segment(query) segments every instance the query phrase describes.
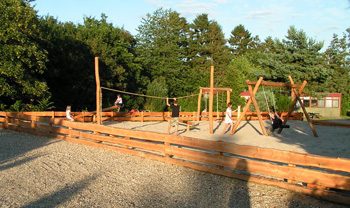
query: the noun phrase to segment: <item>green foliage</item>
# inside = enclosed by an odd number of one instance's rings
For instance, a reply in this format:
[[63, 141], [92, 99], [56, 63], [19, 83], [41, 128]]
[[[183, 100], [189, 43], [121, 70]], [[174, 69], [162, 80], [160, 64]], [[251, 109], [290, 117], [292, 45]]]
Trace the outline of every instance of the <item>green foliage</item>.
[[258, 36], [252, 37], [251, 33], [247, 30], [246, 30], [244, 26], [240, 24], [241, 25], [236, 26], [231, 32], [231, 35], [228, 41], [230, 45], [230, 49], [235, 56], [242, 55], [249, 51], [257, 48], [260, 42]]
[[169, 91], [169, 96], [177, 96], [184, 92], [188, 91], [186, 83], [187, 71], [188, 67], [186, 66], [187, 48], [188, 42], [187, 38], [188, 34], [188, 25], [186, 19], [180, 16], [180, 14], [171, 10], [158, 9], [152, 14], [147, 14], [146, 18], [143, 18], [141, 25], [138, 27], [137, 42], [137, 48], [136, 48], [138, 59], [151, 79], [155, 79], [158, 77], [164, 77]]
[[212, 63], [215, 67], [215, 76], [216, 86], [220, 85], [221, 78], [223, 77], [223, 73], [230, 61], [230, 54], [225, 40], [224, 35], [220, 26], [216, 21], [209, 19], [207, 14], [201, 14], [196, 17], [190, 25], [190, 34], [188, 52], [189, 62], [190, 68], [189, 72], [190, 74], [189, 78], [187, 82], [193, 84], [192, 91], [196, 90], [200, 87], [204, 87], [209, 86], [210, 72], [210, 66]]
[[247, 88], [245, 82], [246, 80], [250, 79], [255, 80], [256, 75], [255, 75], [258, 70], [260, 69], [256, 69], [254, 65], [245, 57], [243, 55], [232, 60], [228, 67], [225, 69], [223, 78], [222, 79], [222, 86], [228, 87], [232, 88], [232, 94], [231, 99], [233, 106], [241, 105], [243, 106], [245, 102], [245, 100], [240, 97], [240, 93], [246, 90]]
[[282, 112], [288, 112], [290, 105], [292, 104], [291, 97], [287, 95], [279, 94], [275, 94], [275, 99], [277, 111]]
[[2, 107], [9, 106], [10, 110], [22, 110], [27, 104], [36, 105], [41, 100], [49, 97], [50, 95], [48, 88], [41, 75], [46, 71], [47, 52], [39, 46], [42, 40], [39, 28], [39, 22], [34, 9], [30, 7], [28, 1], [14, 0], [4, 0], [0, 2], [0, 54], [1, 58], [0, 65], [0, 99], [3, 103]]
[[[165, 77], [158, 77], [149, 84], [147, 88], [147, 95], [153, 96], [166, 97], [168, 93]], [[146, 110], [155, 111], [160, 111], [160, 112], [164, 111], [166, 104], [164, 100], [152, 98], [146, 98], [146, 102], [145, 107]]]
[[49, 98], [43, 98], [43, 99], [39, 101], [37, 105], [28, 105], [27, 107], [28, 109], [26, 110], [33, 111], [44, 111], [51, 110], [55, 107], [53, 105], [54, 103], [50, 101], [51, 99], [51, 97], [47, 97]]
[[[233, 89], [231, 99], [233, 106], [244, 105], [245, 101], [240, 96], [241, 92], [247, 90], [246, 80], [256, 81], [259, 76], [264, 76], [264, 80], [289, 82], [288, 75], [292, 76], [295, 82], [308, 81], [306, 93], [311, 94], [318, 92], [342, 92], [342, 114], [350, 110], [350, 29], [341, 36], [335, 35], [329, 47], [322, 53], [323, 43], [308, 37], [304, 31], [290, 27], [285, 38], [281, 40], [269, 37], [260, 42], [258, 35], [254, 37], [242, 24], [237, 26], [232, 30], [228, 46], [220, 25], [214, 20], [209, 19], [208, 14], [200, 14], [190, 23], [176, 11], [159, 9], [145, 17], [138, 28], [138, 33], [135, 38], [127, 31], [108, 22], [105, 14], [98, 19], [86, 17], [83, 24], [63, 23], [50, 16], [38, 18], [35, 11], [26, 0], [2, 0], [0, 4], [0, 87], [0, 110], [22, 111], [27, 110], [35, 111], [48, 110], [64, 110], [67, 105], [72, 105], [75, 110], [95, 110], [95, 98], [94, 57], [99, 55], [101, 85], [108, 87], [126, 91], [165, 97], [177, 97], [199, 92], [198, 87], [209, 87], [209, 70], [212, 63], [215, 67], [215, 87], [229, 87]], [[124, 111], [132, 108], [156, 111], [164, 110], [164, 101], [123, 94]], [[286, 111], [290, 103], [289, 95], [270, 89], [266, 89], [266, 94], [270, 106], [276, 105], [279, 111]], [[197, 96], [178, 100], [182, 111], [195, 111], [197, 107]], [[103, 106], [107, 107], [113, 104], [116, 97], [116, 93], [103, 90]], [[219, 99], [214, 97], [214, 109], [226, 110], [226, 95], [219, 95]], [[266, 102], [260, 88], [257, 98], [263, 110], [267, 110]]]

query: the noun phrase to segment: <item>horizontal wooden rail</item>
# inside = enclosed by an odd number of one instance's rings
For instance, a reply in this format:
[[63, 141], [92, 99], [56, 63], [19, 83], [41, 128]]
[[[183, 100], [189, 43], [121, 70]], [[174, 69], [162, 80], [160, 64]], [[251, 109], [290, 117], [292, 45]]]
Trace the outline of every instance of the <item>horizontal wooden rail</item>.
[[350, 120], [349, 123], [344, 123], [333, 121], [317, 120], [313, 120], [312, 123], [316, 125], [328, 126], [341, 127], [350, 128]]

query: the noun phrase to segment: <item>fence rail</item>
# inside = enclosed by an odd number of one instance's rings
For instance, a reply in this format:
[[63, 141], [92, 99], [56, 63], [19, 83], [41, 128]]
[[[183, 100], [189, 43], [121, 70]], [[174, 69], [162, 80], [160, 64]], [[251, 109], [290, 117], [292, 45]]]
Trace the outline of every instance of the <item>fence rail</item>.
[[[212, 173], [280, 187], [341, 203], [350, 204], [350, 160], [343, 158], [333, 158], [258, 147], [238, 145], [231, 143], [203, 140], [195, 138], [171, 135], [159, 133], [124, 129], [83, 122], [72, 122], [62, 119], [66, 116], [64, 112], [24, 112], [18, 113], [0, 112], [0, 123], [3, 128], [45, 136], [49, 136], [80, 144], [94, 146], [174, 164]], [[153, 117], [162, 117], [164, 113], [143, 113], [144, 122], [148, 115]], [[189, 117], [193, 119], [193, 113], [183, 114], [183, 118]], [[106, 112], [102, 116], [108, 117], [113, 114]]]

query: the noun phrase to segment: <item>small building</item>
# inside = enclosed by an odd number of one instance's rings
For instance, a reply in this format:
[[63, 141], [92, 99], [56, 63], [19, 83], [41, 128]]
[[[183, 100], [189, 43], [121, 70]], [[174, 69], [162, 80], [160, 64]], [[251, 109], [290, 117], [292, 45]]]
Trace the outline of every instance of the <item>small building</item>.
[[310, 113], [318, 114], [323, 117], [339, 117], [341, 114], [341, 97], [342, 97], [341, 93], [325, 93], [327, 94], [322, 93], [318, 93], [319, 96], [315, 97], [304, 95], [300, 97], [305, 106], [307, 111]]

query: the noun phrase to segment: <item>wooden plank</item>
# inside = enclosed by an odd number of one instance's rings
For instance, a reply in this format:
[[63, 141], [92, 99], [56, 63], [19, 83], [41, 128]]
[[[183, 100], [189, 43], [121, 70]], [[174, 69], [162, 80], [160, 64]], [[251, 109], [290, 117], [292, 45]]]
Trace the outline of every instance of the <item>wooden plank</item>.
[[209, 133], [212, 134], [213, 134], [213, 104], [214, 88], [214, 67], [215, 66], [211, 65], [210, 70], [210, 85], [209, 102]]
[[233, 169], [245, 171], [250, 174], [259, 175], [263, 175], [267, 177], [270, 177], [282, 179], [286, 178], [291, 180], [296, 181], [315, 184], [331, 188], [334, 188], [346, 190], [350, 190], [350, 183], [346, 182], [350, 180], [350, 177], [333, 174], [325, 173], [313, 170], [291, 166], [286, 166], [274, 164], [267, 162], [256, 161], [247, 159], [239, 158], [226, 157], [221, 155], [210, 154], [181, 148], [172, 147], [168, 149], [167, 153], [172, 155], [181, 157], [185, 160], [196, 161], [208, 164], [217, 165], [231, 168]]
[[[297, 88], [301, 85], [296, 84], [277, 82], [263, 81], [262, 80], [261, 85], [265, 86], [278, 87]], [[247, 81], [249, 82], [245, 82], [249, 85], [255, 85], [258, 83], [254, 81]]]
[[334, 121], [318, 120], [312, 120], [312, 123], [316, 125], [328, 126], [337, 127], [341, 127], [350, 128], [350, 124], [348, 123], [343, 123]]
[[231, 143], [196, 139], [197, 138], [183, 137], [180, 138], [175, 136], [169, 135], [173, 137], [167, 137], [170, 143], [193, 148], [221, 152], [229, 153], [246, 157], [254, 158], [288, 164], [293, 164], [314, 167], [322, 168], [326, 169], [350, 172], [350, 160], [343, 158], [335, 158], [325, 157], [307, 154], [285, 151], [273, 149], [256, 147], [255, 146], [239, 145]]
[[105, 126], [92, 124], [90, 123], [83, 123], [73, 122], [62, 120], [56, 120], [55, 118], [54, 124], [72, 128], [77, 129], [90, 131], [92, 130], [105, 133], [108, 134], [122, 136], [133, 138], [137, 138], [154, 141], [164, 141], [164, 136], [167, 136], [167, 134], [163, 134], [152, 132], [135, 130], [131, 130], [119, 128]]
[[342, 195], [337, 193], [324, 190], [310, 189], [306, 187], [299, 186], [292, 184], [285, 183], [274, 179], [270, 179], [252, 175], [246, 175], [233, 173], [225, 170], [203, 166], [198, 164], [194, 164], [186, 161], [170, 159], [166, 162], [173, 164], [179, 165], [193, 169], [214, 174], [221, 175], [251, 182], [267, 185], [277, 186], [277, 187], [286, 189], [305, 194], [324, 199], [337, 203], [350, 204], [350, 197]]

